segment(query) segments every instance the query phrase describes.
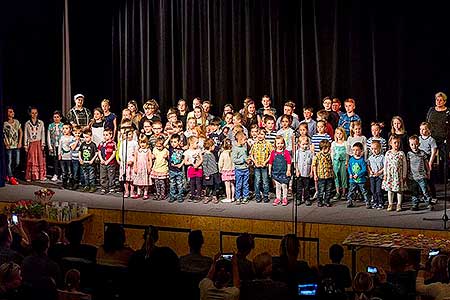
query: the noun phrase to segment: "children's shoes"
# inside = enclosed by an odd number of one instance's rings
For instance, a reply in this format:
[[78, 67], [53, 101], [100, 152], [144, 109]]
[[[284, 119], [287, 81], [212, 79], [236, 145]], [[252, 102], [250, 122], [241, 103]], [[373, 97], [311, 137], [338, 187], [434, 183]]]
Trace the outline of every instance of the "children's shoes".
[[283, 198], [282, 203], [283, 206], [287, 206], [288, 205], [288, 201], [287, 198]]
[[274, 206], [276, 206], [280, 204], [281, 200], [278, 198], [276, 198], [273, 203]]

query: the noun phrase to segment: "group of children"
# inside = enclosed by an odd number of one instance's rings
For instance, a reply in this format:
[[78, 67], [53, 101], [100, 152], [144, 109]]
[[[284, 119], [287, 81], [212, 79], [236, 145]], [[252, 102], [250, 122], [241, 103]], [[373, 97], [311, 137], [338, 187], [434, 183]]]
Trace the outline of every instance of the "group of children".
[[[355, 111], [355, 100], [345, 99], [345, 113], [340, 112], [340, 100], [326, 97], [323, 101], [323, 109], [317, 112], [317, 120], [313, 119], [313, 108], [303, 108], [303, 121], [294, 112], [295, 104], [289, 101], [284, 104], [283, 113], [278, 119], [269, 96], [262, 97], [262, 107], [257, 110], [254, 100], [247, 98], [243, 109], [236, 113], [230, 104], [224, 106], [222, 118], [210, 115], [211, 102], [194, 98], [192, 112], [188, 112], [186, 100], [179, 100], [177, 108], [169, 109], [166, 115], [167, 121], [163, 127], [158, 103], [152, 99], [143, 104], [144, 113], [139, 113], [137, 103], [131, 100], [123, 111], [120, 124], [116, 115], [110, 112], [110, 102], [105, 99], [92, 113], [83, 107], [84, 95], [75, 95], [76, 107], [70, 111], [70, 122], [63, 122], [62, 114], [56, 111], [45, 135], [44, 123], [39, 119], [36, 107], [30, 110], [30, 119], [25, 125], [23, 145], [27, 153], [25, 180], [45, 180], [46, 172], [44, 148], [47, 144], [49, 158], [53, 159], [54, 181], [62, 180], [62, 187], [76, 189], [81, 185], [84, 191], [95, 192], [98, 177], [102, 194], [115, 192], [117, 178], [122, 184], [125, 197], [148, 199], [153, 192], [155, 201], [166, 199], [170, 202], [183, 202], [188, 181], [190, 193], [189, 202], [219, 203], [219, 190], [225, 186], [225, 198], [221, 202], [233, 202], [238, 205], [248, 203], [250, 198], [250, 183], [253, 183], [253, 193], [256, 202], [270, 203], [269, 192], [274, 185], [275, 193], [274, 205], [288, 205], [288, 195], [295, 193], [295, 204], [312, 205], [311, 200], [317, 198], [317, 206], [332, 206], [332, 200], [346, 199], [348, 208], [354, 206], [355, 198], [362, 197], [367, 208], [384, 208], [383, 189], [388, 193], [388, 211], [394, 210], [394, 195], [398, 195], [396, 211], [402, 210], [403, 192], [409, 187], [412, 193], [413, 210], [419, 209], [420, 193], [424, 196], [427, 208], [432, 209], [432, 198], [429, 193], [429, 178], [437, 147], [431, 136], [429, 125], [425, 122], [420, 125], [420, 136], [407, 136], [402, 119], [396, 116], [392, 120], [388, 143], [381, 135], [382, 123], [371, 123], [371, 137], [367, 139], [362, 133], [362, 123]], [[12, 108], [8, 108], [4, 131], [8, 162], [8, 182], [17, 184], [14, 174], [17, 167], [22, 138], [22, 132]], [[314, 183], [315, 193], [311, 198], [310, 183]]]

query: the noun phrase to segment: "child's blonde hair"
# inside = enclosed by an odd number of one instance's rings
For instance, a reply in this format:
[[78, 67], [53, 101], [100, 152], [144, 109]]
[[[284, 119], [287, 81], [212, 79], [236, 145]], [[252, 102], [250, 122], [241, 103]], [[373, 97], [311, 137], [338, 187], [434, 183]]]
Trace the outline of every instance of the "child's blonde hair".
[[350, 124], [350, 136], [353, 137], [354, 135], [354, 129], [359, 126], [360, 128], [362, 124], [361, 125], [361, 121], [352, 121]]
[[286, 143], [284, 137], [281, 135], [277, 135], [275, 138], [275, 146], [277, 141], [284, 143], [283, 144], [283, 149], [287, 148], [286, 147]]
[[429, 122], [422, 122], [420, 125], [420, 126], [424, 126], [426, 128], [428, 136], [429, 135], [431, 134], [431, 127]]
[[[316, 116], [324, 121], [328, 121], [329, 113], [324, 109], [319, 110], [316, 114]], [[329, 97], [328, 98], [329, 100]], [[331, 99], [330, 100], [331, 102]]]
[[337, 137], [336, 132], [338, 132], [338, 131], [342, 133], [343, 135], [343, 139], [346, 140], [347, 140], [347, 137], [345, 129], [341, 127], [338, 127], [335, 129], [334, 140], [337, 141]]
[[200, 138], [206, 138], [206, 135], [205, 130], [203, 126], [197, 125], [198, 126], [194, 127], [194, 131], [197, 133], [197, 137]]
[[391, 122], [391, 134], [393, 135], [397, 133], [395, 131], [393, 125], [394, 120], [396, 120], [400, 121], [401, 125], [400, 132], [403, 134], [405, 132], [405, 128], [403, 119], [399, 116], [393, 116]]

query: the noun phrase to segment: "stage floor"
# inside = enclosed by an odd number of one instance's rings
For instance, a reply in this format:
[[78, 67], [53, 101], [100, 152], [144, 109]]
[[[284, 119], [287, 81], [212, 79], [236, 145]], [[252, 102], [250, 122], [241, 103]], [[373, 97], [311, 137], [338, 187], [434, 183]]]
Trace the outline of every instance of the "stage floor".
[[[316, 203], [309, 207], [303, 205], [296, 207], [290, 202], [288, 206], [279, 206], [275, 207], [270, 203], [258, 203], [251, 201], [246, 205], [236, 205], [232, 203], [207, 204], [188, 202], [179, 203], [174, 202], [134, 199], [129, 198], [125, 199], [125, 211], [145, 211], [158, 213], [236, 218], [278, 221], [294, 221], [294, 210], [297, 209], [297, 218], [298, 222], [347, 225], [434, 230], [443, 230], [443, 223], [441, 219], [443, 215], [443, 186], [438, 187], [438, 203], [433, 211], [424, 210], [414, 211], [409, 210], [410, 202], [404, 203], [404, 212], [387, 212], [386, 210], [366, 209], [363, 202], [357, 202], [355, 207], [347, 209], [345, 201], [333, 202], [333, 207], [317, 207]], [[16, 186], [8, 185], [0, 190], [0, 202], [12, 202], [24, 199], [34, 199], [34, 192], [44, 186], [54, 190], [55, 194], [52, 200], [85, 203], [90, 208], [121, 210], [122, 206], [122, 194], [104, 195], [97, 193], [86, 193], [60, 189], [55, 185], [48, 183], [37, 183], [33, 184], [23, 184]], [[437, 220], [427, 221], [422, 218], [436, 218]]]

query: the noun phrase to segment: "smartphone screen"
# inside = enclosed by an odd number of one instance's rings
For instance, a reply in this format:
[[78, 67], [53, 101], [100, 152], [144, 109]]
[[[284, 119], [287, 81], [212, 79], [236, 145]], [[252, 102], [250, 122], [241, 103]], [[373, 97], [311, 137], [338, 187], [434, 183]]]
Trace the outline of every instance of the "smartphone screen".
[[12, 217], [12, 223], [15, 225], [19, 224], [18, 223], [18, 216], [13, 214]]
[[223, 259], [231, 261], [233, 256], [233, 254], [222, 254], [221, 257]]
[[439, 254], [440, 252], [440, 250], [438, 249], [430, 249], [428, 256], [430, 258]]
[[301, 296], [316, 296], [317, 294], [317, 287], [318, 287], [317, 283], [311, 283], [309, 284], [298, 284], [298, 295]]
[[370, 273], [374, 274], [378, 273], [378, 271], [376, 267], [372, 266], [368, 266], [367, 268], [367, 272]]

